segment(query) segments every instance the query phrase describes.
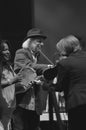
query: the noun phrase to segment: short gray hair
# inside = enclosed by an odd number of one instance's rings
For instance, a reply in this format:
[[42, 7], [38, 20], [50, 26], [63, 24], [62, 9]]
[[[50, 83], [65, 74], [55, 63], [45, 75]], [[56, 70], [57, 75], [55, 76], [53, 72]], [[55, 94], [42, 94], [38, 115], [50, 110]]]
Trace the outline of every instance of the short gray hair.
[[81, 50], [81, 48], [79, 40], [73, 35], [70, 35], [66, 37], [61, 39], [56, 45], [56, 48], [59, 53], [63, 55], [69, 55], [69, 54], [78, 50]]

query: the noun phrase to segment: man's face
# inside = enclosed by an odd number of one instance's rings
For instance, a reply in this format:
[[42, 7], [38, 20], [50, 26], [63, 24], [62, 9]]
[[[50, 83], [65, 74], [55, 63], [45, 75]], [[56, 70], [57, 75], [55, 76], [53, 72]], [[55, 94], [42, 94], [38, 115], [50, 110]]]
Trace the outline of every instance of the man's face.
[[11, 56], [10, 57], [10, 53], [8, 45], [5, 43], [4, 42], [2, 53], [4, 60], [9, 61]]
[[43, 44], [43, 39], [39, 38], [37, 39], [32, 39], [31, 43], [31, 47], [30, 45], [32, 51], [35, 52], [39, 52], [37, 51], [41, 50], [42, 47], [44, 43]]

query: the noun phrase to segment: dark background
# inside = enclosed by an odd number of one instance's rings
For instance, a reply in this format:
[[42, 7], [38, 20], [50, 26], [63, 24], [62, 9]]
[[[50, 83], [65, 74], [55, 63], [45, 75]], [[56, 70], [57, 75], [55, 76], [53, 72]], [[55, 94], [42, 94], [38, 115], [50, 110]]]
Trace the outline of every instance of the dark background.
[[[26, 35], [27, 32], [30, 28], [35, 27], [42, 29], [47, 36], [48, 37], [46, 41], [45, 42], [45, 46], [43, 47], [43, 51], [48, 57], [52, 62], [55, 62], [55, 58], [54, 54], [56, 50], [55, 47], [56, 43], [63, 37], [70, 34], [80, 35], [84, 40], [85, 42], [86, 40], [86, 4], [85, 0], [0, 0], [0, 38], [3, 39], [8, 39], [10, 42], [11, 47], [12, 59], [14, 58], [15, 52], [17, 49], [21, 47], [22, 41]], [[42, 56], [41, 60], [44, 62], [48, 62], [45, 60], [44, 61]]]
[[25, 36], [26, 38], [26, 34], [28, 30], [28, 29], [32, 28], [33, 22], [33, 11], [32, 9], [33, 5], [32, 0], [0, 0], [0, 38], [2, 39], [6, 39], [10, 41], [10, 45], [12, 56], [12, 61], [13, 61], [15, 53], [16, 50], [21, 47], [22, 42], [24, 38]]
[[54, 63], [54, 54], [56, 50], [55, 47], [56, 43], [60, 40], [59, 39], [67, 35], [72, 34], [82, 37], [83, 41], [85, 41], [86, 43], [86, 1], [84, 0], [35, 0], [35, 12], [34, 10], [35, 16], [35, 25], [40, 28], [43, 29], [46, 34], [47, 34], [48, 38], [44, 47], [44, 52]]

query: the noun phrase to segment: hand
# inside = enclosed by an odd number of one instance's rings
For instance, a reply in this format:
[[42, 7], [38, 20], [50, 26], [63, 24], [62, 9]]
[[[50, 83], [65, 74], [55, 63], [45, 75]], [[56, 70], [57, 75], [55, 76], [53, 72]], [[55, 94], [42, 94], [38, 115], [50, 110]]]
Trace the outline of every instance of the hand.
[[34, 79], [36, 80], [45, 81], [44, 76], [42, 75], [38, 76]]
[[60, 55], [59, 60], [62, 60], [67, 58], [67, 56], [61, 56]]
[[49, 64], [48, 67], [49, 68], [53, 68], [53, 65]]
[[17, 83], [22, 81], [23, 76], [20, 74], [17, 75], [12, 78], [14, 79], [11, 79], [11, 82], [10, 80], [11, 84]]
[[[42, 81], [40, 80], [35, 80], [31, 82], [31, 85], [34, 86], [38, 86], [42, 85]], [[29, 83], [29, 85], [30, 85], [30, 84]]]

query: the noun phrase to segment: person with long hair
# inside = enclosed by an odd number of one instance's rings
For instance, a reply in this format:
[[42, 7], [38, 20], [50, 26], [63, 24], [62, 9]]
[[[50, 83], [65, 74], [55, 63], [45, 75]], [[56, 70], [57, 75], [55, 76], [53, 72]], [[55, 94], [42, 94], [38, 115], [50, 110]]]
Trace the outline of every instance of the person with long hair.
[[[46, 108], [46, 101], [48, 93], [42, 90], [42, 89], [41, 85], [36, 86], [32, 85], [33, 87], [30, 88], [29, 91], [26, 92], [21, 94], [17, 94], [16, 97], [18, 103], [15, 111], [14, 112], [14, 121], [13, 130], [40, 130], [40, 116], [42, 113]], [[15, 54], [14, 63], [14, 69], [16, 73], [20, 72], [20, 71], [25, 69], [25, 73], [23, 70], [23, 75], [28, 73], [28, 76], [25, 77], [25, 79], [28, 83], [29, 82], [29, 78], [27, 77], [32, 77], [32, 81], [34, 81], [36, 77], [38, 77], [37, 78], [41, 76], [44, 69], [48, 68], [48, 65], [46, 64], [39, 64], [40, 54], [40, 50], [41, 50], [44, 43], [44, 41], [46, 38], [46, 37], [40, 29], [36, 28], [31, 28], [27, 33], [27, 35], [22, 44], [22, 48], [17, 50]], [[35, 73], [36, 76], [33, 79], [32, 75], [32, 72]], [[31, 72], [27, 70], [31, 69], [33, 71]]]
[[2, 129], [3, 130], [10, 130], [11, 123], [10, 125], [13, 110], [14, 110], [16, 104], [15, 95], [15, 83], [19, 82], [20, 80], [21, 82], [21, 76], [15, 74], [13, 70], [12, 65], [10, 63], [11, 54], [9, 48], [9, 42], [6, 40], [1, 40], [0, 43], [0, 130]]

